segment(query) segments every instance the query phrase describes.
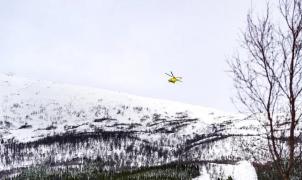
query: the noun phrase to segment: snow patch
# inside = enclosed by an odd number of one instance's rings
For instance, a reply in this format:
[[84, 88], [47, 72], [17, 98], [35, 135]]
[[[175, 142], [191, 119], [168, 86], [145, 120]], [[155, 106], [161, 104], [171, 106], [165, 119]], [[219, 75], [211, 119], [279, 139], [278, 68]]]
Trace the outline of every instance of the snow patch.
[[206, 170], [206, 166], [202, 166], [200, 173], [201, 174], [200, 176], [193, 179], [194, 180], [215, 180], [219, 178], [226, 179], [230, 176], [235, 180], [258, 180], [257, 176], [256, 171], [252, 164], [250, 162], [246, 161], [241, 161], [236, 164], [237, 165], [223, 164], [218, 164], [210, 163], [215, 166]]

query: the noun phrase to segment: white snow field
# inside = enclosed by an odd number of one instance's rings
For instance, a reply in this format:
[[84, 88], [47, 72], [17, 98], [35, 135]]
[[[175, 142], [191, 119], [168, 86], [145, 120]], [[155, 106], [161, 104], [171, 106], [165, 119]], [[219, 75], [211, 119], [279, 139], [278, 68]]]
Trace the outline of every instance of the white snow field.
[[[258, 179], [257, 176], [255, 169], [250, 162], [246, 161], [241, 161], [234, 165], [214, 164], [215, 168], [208, 170], [207, 171], [205, 167], [202, 167], [201, 172], [201, 176], [198, 177], [193, 179], [194, 180], [211, 180], [219, 178], [227, 179], [230, 175], [233, 179], [234, 180], [256, 180]], [[218, 170], [216, 169], [219, 169], [220, 173], [220, 175], [211, 178], [211, 174], [213, 176], [214, 173], [210, 171]]]

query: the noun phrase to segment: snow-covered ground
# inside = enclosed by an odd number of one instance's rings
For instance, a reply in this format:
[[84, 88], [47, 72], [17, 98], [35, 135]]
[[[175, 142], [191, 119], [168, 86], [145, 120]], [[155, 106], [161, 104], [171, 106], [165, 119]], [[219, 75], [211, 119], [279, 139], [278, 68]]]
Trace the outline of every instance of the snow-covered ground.
[[215, 180], [219, 178], [222, 179], [226, 179], [230, 176], [235, 180], [257, 180], [257, 175], [255, 169], [250, 162], [246, 161], [241, 161], [234, 165], [226, 164], [216, 164], [212, 163], [212, 167], [207, 170], [205, 166], [202, 166], [201, 170], [201, 174], [199, 177], [192, 179], [195, 180]]
[[[90, 131], [93, 129], [88, 125], [103, 126], [92, 121], [96, 119], [107, 117], [113, 119], [117, 119], [119, 124], [137, 123], [143, 125], [134, 129], [137, 130], [149, 130], [148, 124], [153, 123], [153, 115], [159, 115], [158, 119], [163, 118], [177, 119], [185, 116], [198, 120], [189, 124], [180, 130], [179, 134], [188, 135], [197, 134], [204, 132], [205, 128], [212, 124], [222, 123], [230, 120], [235, 121], [243, 118], [241, 115], [228, 113], [213, 109], [176, 102], [157, 99], [147, 98], [103, 90], [49, 82], [37, 81], [0, 74], [0, 107], [2, 127], [0, 131], [4, 140], [13, 138], [18, 141], [23, 142], [33, 141], [48, 135], [66, 132], [69, 126], [78, 126], [75, 131]], [[251, 128], [247, 129], [243, 129], [242, 127], [250, 125], [256, 122], [241, 121], [235, 124], [233, 129], [228, 129], [229, 133], [257, 134], [258, 132]], [[53, 129], [51, 132], [44, 129], [55, 124], [57, 129]], [[19, 128], [27, 124], [32, 128]]]

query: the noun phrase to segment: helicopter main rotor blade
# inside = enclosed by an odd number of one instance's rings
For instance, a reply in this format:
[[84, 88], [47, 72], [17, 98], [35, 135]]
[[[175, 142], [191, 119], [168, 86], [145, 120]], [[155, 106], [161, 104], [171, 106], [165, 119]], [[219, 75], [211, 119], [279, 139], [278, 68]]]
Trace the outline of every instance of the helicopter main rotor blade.
[[171, 74], [174, 78], [175, 76], [173, 74], [172, 70], [171, 72]]
[[174, 77], [170, 75], [171, 74], [165, 73], [167, 75], [171, 77]]

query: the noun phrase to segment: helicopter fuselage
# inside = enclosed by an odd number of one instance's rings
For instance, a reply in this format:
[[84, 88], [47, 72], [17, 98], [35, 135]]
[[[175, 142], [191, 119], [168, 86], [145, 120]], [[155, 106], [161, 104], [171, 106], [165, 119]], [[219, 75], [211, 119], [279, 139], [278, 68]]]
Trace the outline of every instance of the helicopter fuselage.
[[168, 80], [170, 83], [174, 83], [174, 85], [177, 81], [181, 81], [177, 78], [175, 77], [173, 77]]

